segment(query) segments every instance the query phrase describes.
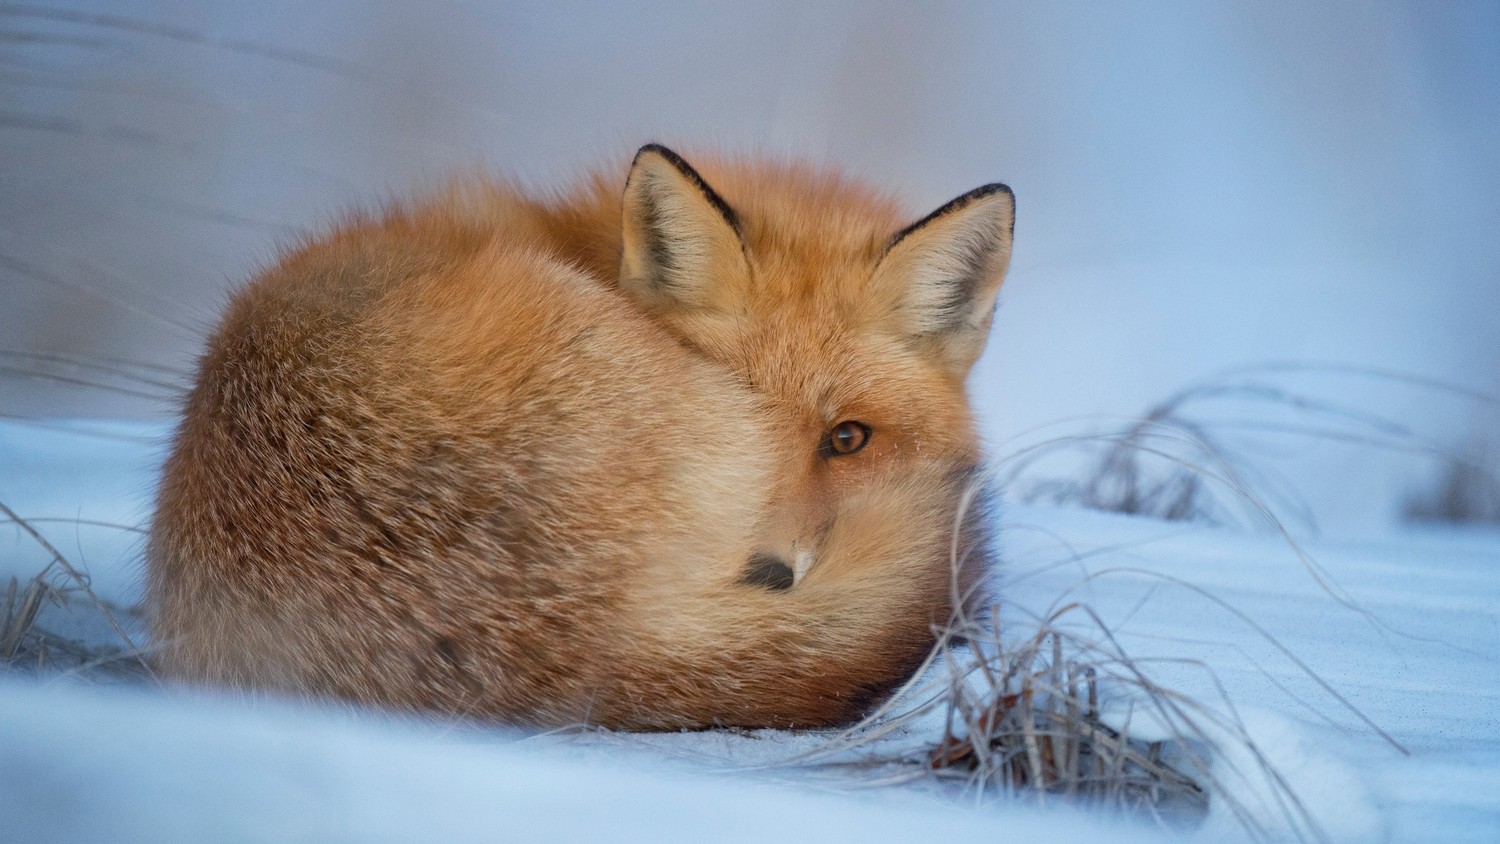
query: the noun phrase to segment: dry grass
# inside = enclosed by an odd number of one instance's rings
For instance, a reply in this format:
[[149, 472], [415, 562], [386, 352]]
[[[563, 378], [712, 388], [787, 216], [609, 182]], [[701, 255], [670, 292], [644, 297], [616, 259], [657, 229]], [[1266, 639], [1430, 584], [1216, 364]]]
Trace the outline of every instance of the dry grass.
[[[828, 738], [817, 750], [783, 762], [786, 766], [830, 770], [857, 785], [888, 786], [927, 783], [955, 797], [980, 803], [1019, 799], [1042, 804], [1058, 802], [1155, 821], [1169, 828], [1192, 828], [1206, 817], [1210, 799], [1223, 801], [1253, 836], [1260, 832], [1251, 814], [1238, 804], [1233, 788], [1214, 776], [1211, 748], [1227, 739], [1243, 741], [1274, 783], [1280, 781], [1231, 716], [1229, 700], [1213, 708], [1151, 680], [1143, 664], [1127, 655], [1092, 610], [1075, 602], [1030, 625], [1002, 624], [1000, 608], [992, 604], [980, 615], [955, 619], [917, 679], [857, 726]], [[1282, 798], [1300, 812], [1296, 797], [1288, 788]], [[1301, 811], [1300, 826], [1312, 832], [1314, 822]]]
[[106, 393], [144, 400], [151, 405], [164, 409], [178, 406], [187, 392], [186, 374], [175, 369], [126, 360], [0, 348], [0, 376], [56, 384], [90, 393]]
[[1488, 467], [1495, 464], [1477, 447], [1474, 456], [1449, 460], [1439, 469], [1435, 481], [1429, 490], [1410, 496], [1404, 505], [1404, 516], [1410, 522], [1482, 525], [1500, 525], [1500, 481]]
[[[122, 620], [139, 615], [137, 608], [122, 608], [95, 595], [88, 577], [72, 564], [30, 523], [0, 501], [0, 514], [27, 534], [52, 557], [43, 569], [24, 583], [14, 576], [8, 583], [0, 617], [0, 666], [14, 670], [46, 671], [94, 681], [138, 680], [154, 677], [143, 648], [136, 643]], [[40, 623], [46, 607], [102, 620], [117, 638], [104, 642], [89, 642], [52, 633]]]
[[1047, 438], [1000, 455], [998, 483], [1016, 500], [1076, 506], [1168, 520], [1256, 526], [1289, 521], [1315, 527], [1314, 516], [1289, 483], [1271, 470], [1266, 456], [1291, 442], [1334, 443], [1414, 456], [1454, 468], [1448, 483], [1458, 488], [1413, 501], [1409, 513], [1488, 513], [1496, 504], [1500, 481], [1479, 462], [1452, 451], [1395, 419], [1346, 403], [1332, 402], [1286, 385], [1287, 380], [1304, 375], [1368, 380], [1459, 401], [1488, 413], [1500, 407], [1500, 399], [1408, 373], [1329, 364], [1273, 363], [1224, 371], [1188, 386], [1112, 430]]
[[[0, 622], [0, 664], [9, 669], [56, 672], [88, 680], [144, 679], [152, 675], [140, 649], [124, 640], [117, 644], [102, 644], [70, 638], [49, 631], [38, 622], [44, 607], [51, 606], [73, 613], [91, 611], [94, 601], [70, 575], [50, 565], [23, 584], [13, 576], [7, 585]], [[132, 614], [131, 610], [106, 605], [97, 609], [110, 612], [112, 617]]]
[[1003, 643], [993, 632], [1000, 629], [998, 607], [993, 607], [991, 623], [967, 630], [968, 653], [951, 655], [941, 663], [946, 669], [945, 730], [927, 759], [939, 778], [958, 780], [966, 791], [1015, 795], [1029, 792], [1043, 802], [1049, 794], [1072, 798], [1087, 805], [1129, 812], [1152, 812], [1169, 806], [1189, 815], [1207, 809], [1208, 766], [1203, 747], [1192, 747], [1180, 736], [1169, 739], [1132, 737], [1129, 718], [1106, 721], [1103, 706], [1111, 696], [1117, 703], [1128, 688], [1130, 705], [1143, 705], [1160, 715], [1179, 716], [1189, 701], [1152, 682], [1122, 652], [1107, 653], [1054, 624], [1065, 613], [1087, 610], [1072, 604], [1022, 640]]

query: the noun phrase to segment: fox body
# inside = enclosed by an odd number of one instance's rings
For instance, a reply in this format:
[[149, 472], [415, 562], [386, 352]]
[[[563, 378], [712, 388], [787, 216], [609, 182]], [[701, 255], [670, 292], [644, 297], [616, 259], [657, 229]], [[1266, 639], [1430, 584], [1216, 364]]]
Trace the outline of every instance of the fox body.
[[547, 725], [586, 722], [625, 728], [826, 725], [854, 720], [913, 672], [958, 603], [974, 595], [985, 544], [980, 519], [960, 519], [979, 455], [963, 381], [982, 348], [1010, 249], [1014, 202], [1004, 186], [981, 187], [910, 227], [894, 204], [860, 184], [800, 165], [710, 160], [701, 172], [664, 147], [643, 147], [621, 183], [600, 174], [562, 195], [540, 198], [503, 184], [458, 185], [434, 199], [351, 220], [290, 252], [238, 293], [208, 345], [163, 474], [147, 552], [149, 606], [163, 670], [182, 679]]

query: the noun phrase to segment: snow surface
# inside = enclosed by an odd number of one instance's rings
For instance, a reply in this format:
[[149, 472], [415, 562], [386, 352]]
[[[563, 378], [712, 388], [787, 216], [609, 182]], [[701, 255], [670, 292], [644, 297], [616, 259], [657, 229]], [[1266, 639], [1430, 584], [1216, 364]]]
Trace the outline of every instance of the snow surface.
[[[1245, 834], [1221, 799], [1196, 831], [1170, 832], [1061, 805], [951, 799], [928, 787], [867, 788], [855, 768], [839, 776], [789, 767], [731, 772], [796, 757], [828, 737], [775, 731], [522, 736], [505, 731], [148, 686], [93, 686], [55, 675], [0, 674], [0, 839], [23, 841], [767, 840], [784, 838], [875, 841], [952, 840], [961, 835], [1023, 836], [1031, 840], [1232, 840]], [[1500, 832], [1500, 532], [1407, 532], [1364, 541], [1300, 539], [1067, 509], [1011, 506], [1002, 514], [1002, 619], [1019, 630], [1071, 600], [1085, 601], [1113, 629], [1123, 648], [1159, 682], [1207, 702], [1220, 701], [1326, 836], [1333, 841], [1495, 841]], [[0, 423], [0, 499], [29, 519], [90, 576], [100, 596], [126, 606], [139, 600], [139, 533], [90, 523], [143, 524], [162, 431], [145, 425], [81, 424]], [[1292, 835], [1297, 821], [1244, 742], [1226, 732], [1213, 771], [1263, 828]], [[18, 528], [0, 525], [0, 576], [31, 577], [48, 557]], [[52, 608], [41, 619], [48, 629], [102, 643], [114, 634], [86, 613]], [[891, 741], [931, 741], [921, 721]], [[1137, 719], [1133, 733], [1148, 734], [1152, 725]]]

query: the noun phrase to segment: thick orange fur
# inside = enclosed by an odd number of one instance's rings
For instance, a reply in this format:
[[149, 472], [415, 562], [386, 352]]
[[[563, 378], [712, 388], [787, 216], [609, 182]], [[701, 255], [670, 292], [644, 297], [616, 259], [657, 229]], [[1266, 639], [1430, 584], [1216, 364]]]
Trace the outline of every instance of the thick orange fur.
[[[351, 221], [292, 251], [238, 294], [208, 345], [163, 477], [148, 550], [149, 601], [163, 668], [186, 679], [549, 725], [581, 721], [628, 728], [819, 725], [849, 722], [911, 673], [951, 614], [955, 594], [973, 591], [978, 560], [952, 572], [950, 552], [978, 553], [983, 543], [977, 519], [955, 532], [959, 506], [979, 456], [962, 381], [980, 347], [1009, 250], [1009, 194], [976, 193], [898, 237], [908, 217], [868, 188], [804, 166], [722, 160], [695, 171], [666, 149], [646, 148], [624, 184], [599, 175], [564, 195], [539, 199], [502, 184], [460, 185], [434, 200]], [[868, 426], [868, 446], [854, 454], [830, 454], [826, 432], [846, 419]], [[796, 583], [774, 588], [745, 579], [751, 559], [784, 560]]]

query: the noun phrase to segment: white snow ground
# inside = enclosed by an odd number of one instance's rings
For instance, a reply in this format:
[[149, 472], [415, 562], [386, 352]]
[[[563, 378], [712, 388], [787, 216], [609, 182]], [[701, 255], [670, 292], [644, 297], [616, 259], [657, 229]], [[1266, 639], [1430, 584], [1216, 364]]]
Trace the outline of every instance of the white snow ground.
[[[753, 776], [725, 774], [722, 767], [790, 758], [819, 740], [780, 732], [530, 738], [499, 731], [143, 687], [91, 686], [56, 676], [0, 675], [0, 839], [20, 841], [204, 841], [933, 840], [968, 835], [1036, 840], [1155, 840], [1182, 836], [1060, 806], [943, 800], [924, 788], [860, 788], [859, 778], [814, 778], [793, 770]], [[1065, 509], [1011, 506], [1002, 516], [1005, 565], [1000, 580], [1006, 616], [1019, 629], [1051, 607], [1083, 599], [1112, 626], [1126, 650], [1160, 682], [1205, 700], [1218, 699], [1209, 666], [1258, 750], [1268, 758], [1327, 836], [1334, 841], [1496, 841], [1500, 829], [1500, 532], [1409, 532], [1361, 542], [1303, 540], [1304, 560], [1284, 538]], [[100, 596], [127, 606], [139, 599], [139, 534], [88, 522], [143, 523], [161, 428], [93, 423], [88, 436], [28, 423], [0, 423], [0, 499], [27, 518], [76, 564], [86, 567]], [[1225, 742], [1214, 769], [1263, 826], [1285, 830], [1284, 811], [1236, 742]], [[0, 576], [29, 578], [48, 558], [19, 527], [0, 525]], [[55, 632], [101, 642], [114, 635], [91, 614], [50, 609], [41, 622]], [[1218, 842], [1243, 836], [1220, 800], [1193, 839]], [[1353, 713], [1296, 662], [1301, 662], [1364, 715]]]

